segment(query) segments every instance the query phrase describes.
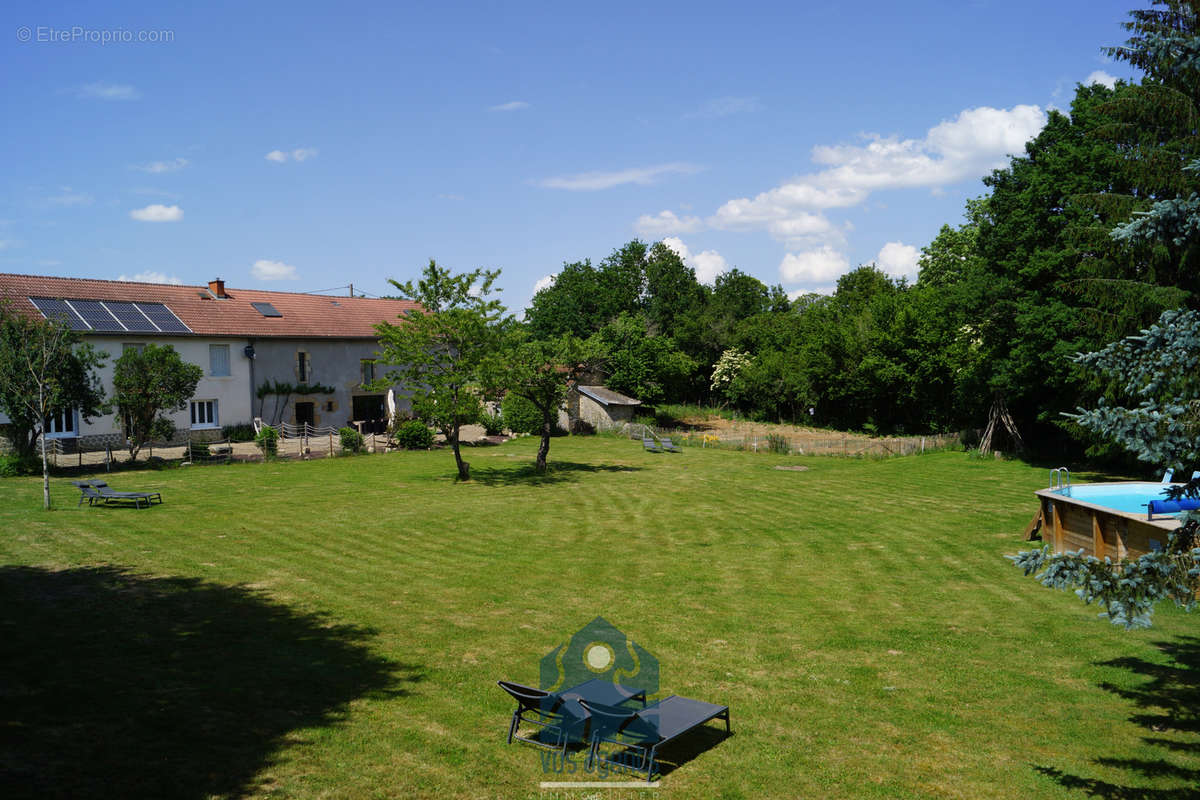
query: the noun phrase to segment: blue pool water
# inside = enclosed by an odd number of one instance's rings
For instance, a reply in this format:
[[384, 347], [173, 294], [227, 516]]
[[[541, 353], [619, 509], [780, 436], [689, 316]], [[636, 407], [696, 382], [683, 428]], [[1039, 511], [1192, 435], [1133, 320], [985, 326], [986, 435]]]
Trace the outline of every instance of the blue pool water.
[[1098, 484], [1073, 486], [1055, 493], [1064, 495], [1093, 504], [1128, 513], [1146, 513], [1148, 501], [1165, 499], [1165, 491], [1170, 484], [1148, 483], [1139, 483]]

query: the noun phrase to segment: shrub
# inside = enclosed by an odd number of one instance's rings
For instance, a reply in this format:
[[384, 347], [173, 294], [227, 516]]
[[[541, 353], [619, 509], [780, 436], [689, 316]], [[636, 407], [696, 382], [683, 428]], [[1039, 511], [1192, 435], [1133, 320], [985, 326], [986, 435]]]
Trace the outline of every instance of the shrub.
[[531, 401], [514, 393], [508, 392], [502, 402], [502, 409], [503, 421], [507, 428], [515, 433], [537, 434], [541, 432], [542, 419], [541, 414]]
[[480, 417], [480, 422], [489, 436], [496, 436], [502, 434], [504, 429], [504, 420], [502, 414], [493, 414], [485, 413]]
[[433, 445], [433, 432], [422, 422], [418, 420], [408, 420], [396, 425], [394, 437], [399, 446], [409, 450], [428, 449]]
[[248, 442], [255, 441], [255, 433], [252, 423], [239, 423], [232, 425], [227, 425], [222, 427], [222, 437], [232, 442]]
[[40, 474], [42, 470], [40, 460], [34, 456], [22, 457], [14, 453], [0, 455], [0, 477], [14, 477], [18, 476]]
[[265, 457], [273, 457], [277, 454], [279, 433], [275, 428], [264, 425], [255, 438], [255, 443], [263, 453]]
[[363, 449], [365, 441], [363, 435], [355, 429], [350, 427], [343, 427], [339, 429], [340, 442], [343, 451], [350, 451], [356, 454]]
[[787, 454], [790, 452], [790, 445], [787, 439], [783, 434], [771, 433], [767, 435], [767, 439], [769, 450], [774, 453]]
[[190, 441], [188, 445], [187, 461], [207, 460], [210, 456], [210, 448], [208, 443], [202, 442]]
[[176, 429], [174, 424], [170, 419], [161, 416], [154, 419], [150, 426], [150, 433], [149, 440], [168, 444], [175, 439], [176, 433]]

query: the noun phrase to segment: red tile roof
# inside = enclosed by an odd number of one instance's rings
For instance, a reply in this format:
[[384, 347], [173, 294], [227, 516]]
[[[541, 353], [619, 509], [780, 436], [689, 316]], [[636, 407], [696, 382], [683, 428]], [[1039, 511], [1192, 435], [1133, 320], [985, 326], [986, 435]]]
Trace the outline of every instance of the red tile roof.
[[[41, 314], [28, 300], [29, 296], [71, 299], [116, 300], [165, 303], [196, 335], [213, 336], [310, 338], [378, 338], [374, 326], [383, 321], [396, 322], [398, 317], [420, 305], [410, 301], [344, 297], [230, 288], [224, 290], [229, 299], [214, 299], [207, 287], [23, 275], [0, 273], [0, 299], [9, 301], [17, 312], [41, 318]], [[264, 317], [250, 305], [254, 302], [269, 302], [281, 313], [282, 317]]]

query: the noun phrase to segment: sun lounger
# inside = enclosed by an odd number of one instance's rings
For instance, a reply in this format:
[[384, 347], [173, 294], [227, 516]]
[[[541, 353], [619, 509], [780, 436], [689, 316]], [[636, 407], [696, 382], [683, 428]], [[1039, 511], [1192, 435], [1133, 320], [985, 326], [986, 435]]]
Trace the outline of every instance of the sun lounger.
[[[582, 684], [557, 692], [551, 692], [506, 681], [498, 681], [498, 685], [517, 701], [518, 705], [512, 716], [507, 740], [509, 744], [515, 739], [544, 749], [564, 752], [571, 741], [588, 741], [591, 732], [588, 725], [589, 713], [582, 707], [582, 701], [589, 700], [611, 707], [620, 707], [629, 701], [638, 701], [644, 708], [647, 694], [642, 689], [622, 686], [600, 679], [592, 679]], [[540, 728], [536, 738], [521, 735], [519, 729], [523, 721]]]
[[[105, 481], [86, 481], [84, 482], [73, 482], [88, 500], [90, 506], [99, 500], [105, 504], [116, 503], [132, 503], [139, 509], [144, 501], [148, 508], [156, 501], [161, 504], [163, 501], [160, 492], [119, 492], [111, 489]], [[90, 488], [84, 488], [85, 483]]]
[[[645, 774], [647, 782], [653, 778], [656, 754], [661, 746], [713, 719], [721, 719], [725, 722], [726, 734], [730, 733], [730, 716], [728, 707], [677, 696], [671, 696], [642, 709], [632, 709], [597, 704], [584, 699], [580, 703], [590, 714], [593, 721], [588, 766], [597, 760], [616, 768]], [[619, 749], [607, 756], [601, 752], [601, 746], [606, 743], [616, 745]]]
[[651, 452], [662, 452], [662, 449], [658, 443], [653, 439], [647, 437], [642, 440], [644, 449]]
[[1173, 477], [1174, 471], [1171, 467], [1164, 472], [1161, 482], [1164, 483], [1170, 483]]
[[90, 481], [72, 481], [72, 484], [81, 490], [81, 495], [77, 507], [82, 504], [84, 500], [87, 500], [89, 505], [93, 505], [97, 501], [103, 501], [103, 497], [92, 485]]
[[670, 438], [665, 436], [661, 438], [661, 447], [666, 451], [676, 453], [682, 452], [680, 448], [672, 442]]

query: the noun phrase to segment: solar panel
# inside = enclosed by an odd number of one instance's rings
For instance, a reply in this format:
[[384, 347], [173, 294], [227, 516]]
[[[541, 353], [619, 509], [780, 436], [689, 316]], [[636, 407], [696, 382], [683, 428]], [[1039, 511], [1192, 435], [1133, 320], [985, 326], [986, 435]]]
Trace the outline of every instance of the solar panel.
[[190, 329], [183, 323], [178, 318], [168, 307], [161, 303], [135, 303], [136, 307], [141, 311], [157, 326], [160, 331], [168, 333], [191, 333]]
[[107, 309], [98, 301], [73, 299], [66, 302], [91, 326], [94, 331], [101, 332], [123, 332], [125, 329]]
[[106, 301], [102, 304], [112, 313], [114, 317], [124, 325], [126, 330], [133, 332], [157, 332], [157, 327], [151, 322], [137, 308], [134, 303], [126, 301]]
[[282, 314], [269, 302], [252, 302], [251, 304], [263, 317], [282, 317]]
[[29, 299], [45, 318], [63, 322], [71, 329], [84, 331], [91, 330], [87, 323], [61, 299], [38, 297], [30, 297]]

